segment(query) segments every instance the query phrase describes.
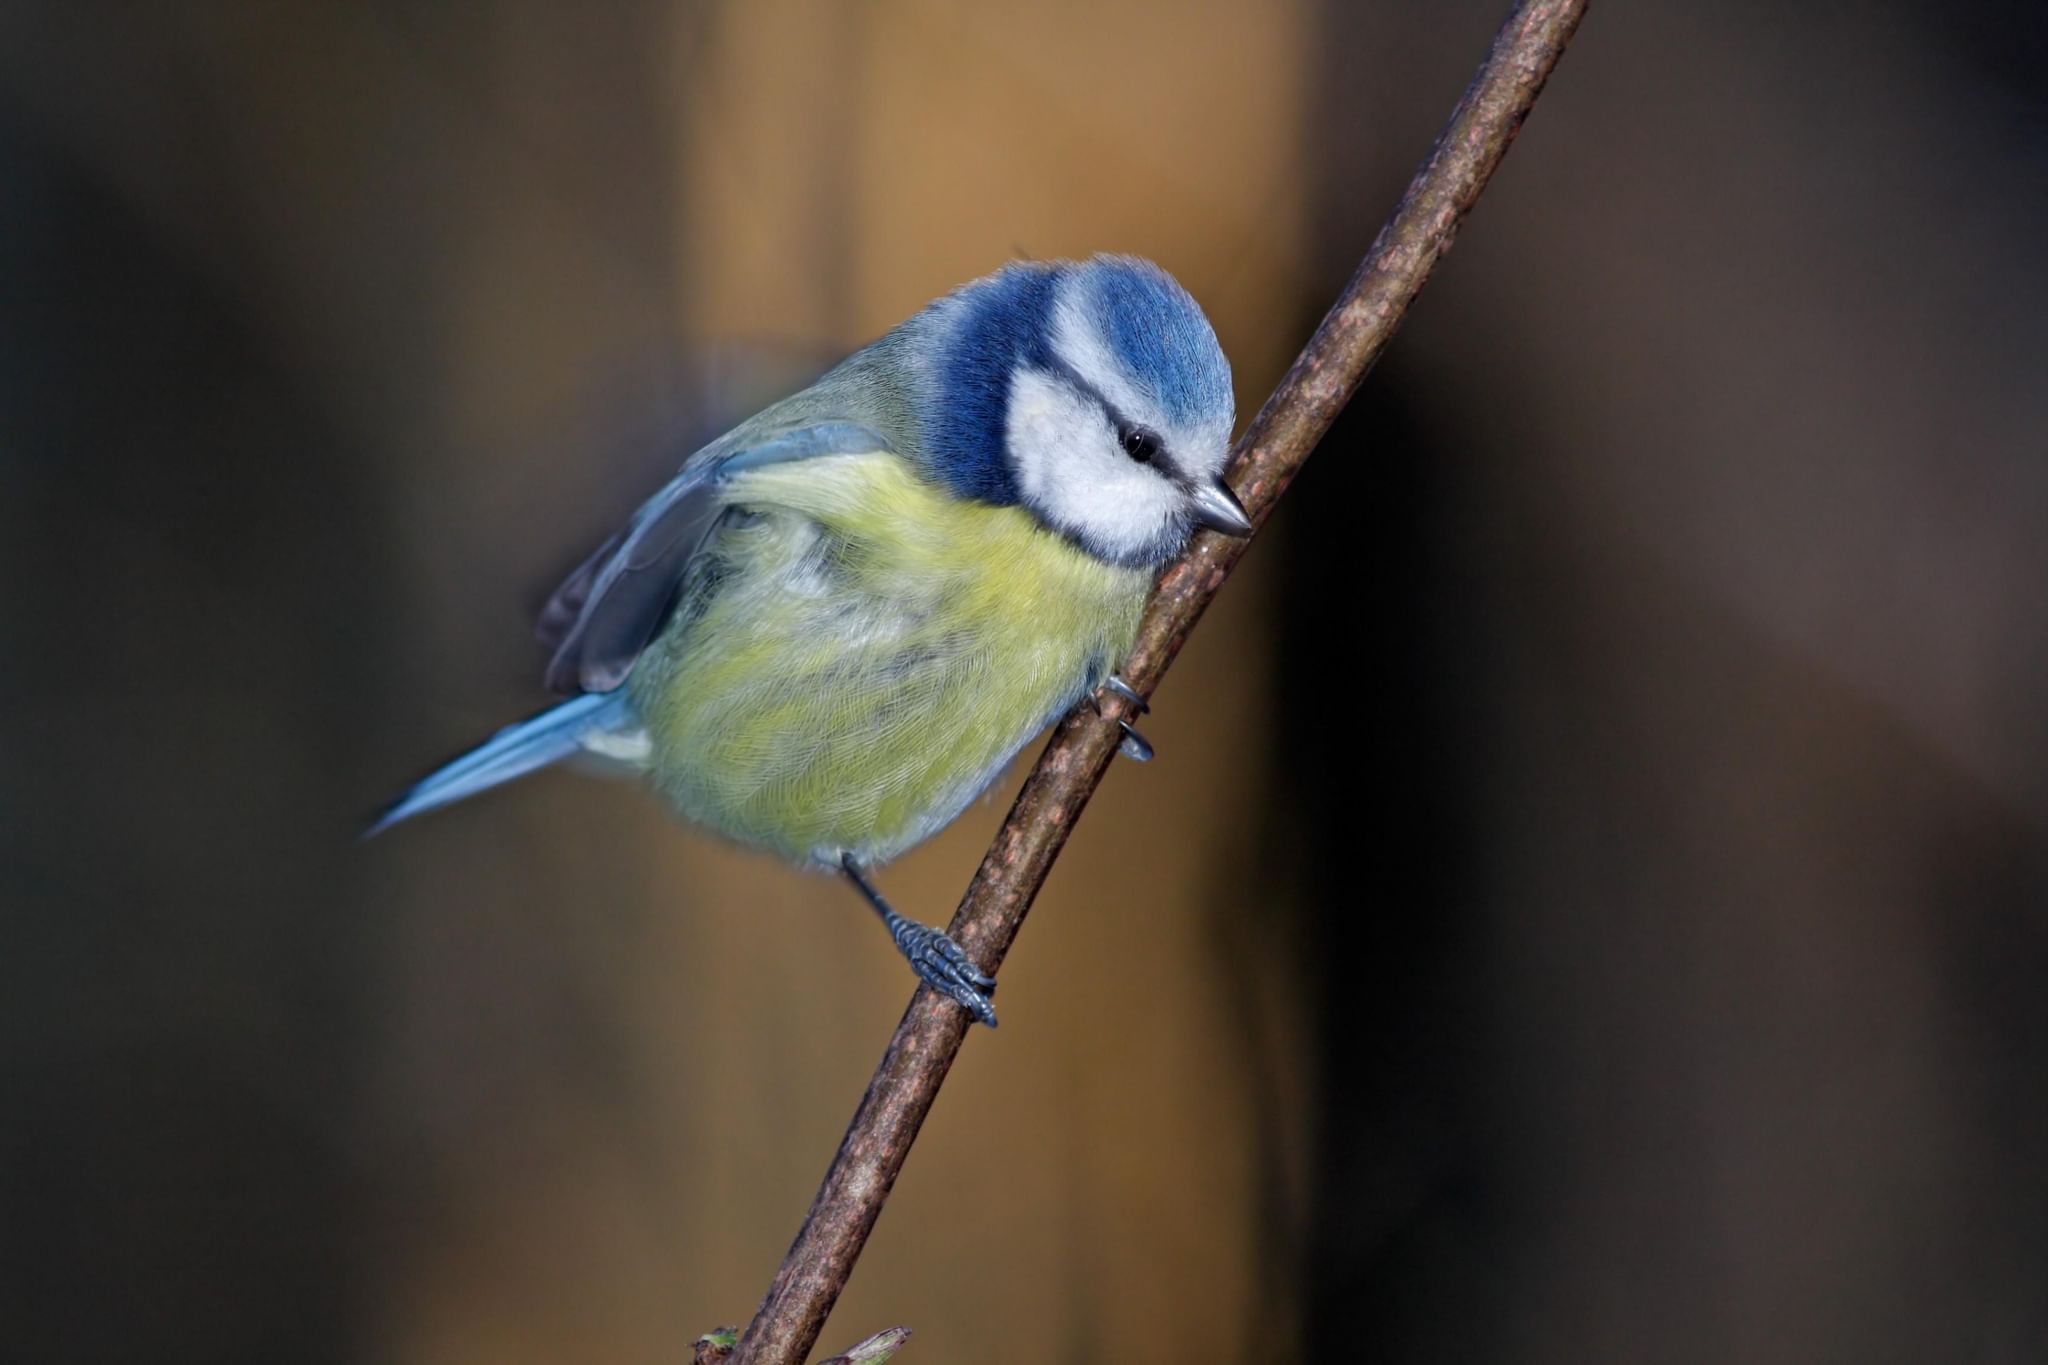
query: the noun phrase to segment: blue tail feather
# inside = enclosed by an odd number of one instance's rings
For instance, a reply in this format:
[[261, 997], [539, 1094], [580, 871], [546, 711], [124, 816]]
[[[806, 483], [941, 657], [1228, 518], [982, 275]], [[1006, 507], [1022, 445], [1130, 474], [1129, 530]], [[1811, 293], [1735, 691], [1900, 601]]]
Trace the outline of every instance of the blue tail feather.
[[502, 730], [480, 746], [421, 780], [384, 811], [362, 834], [367, 839], [404, 820], [463, 799], [569, 757], [580, 750], [586, 737], [638, 728], [622, 692], [585, 694]]

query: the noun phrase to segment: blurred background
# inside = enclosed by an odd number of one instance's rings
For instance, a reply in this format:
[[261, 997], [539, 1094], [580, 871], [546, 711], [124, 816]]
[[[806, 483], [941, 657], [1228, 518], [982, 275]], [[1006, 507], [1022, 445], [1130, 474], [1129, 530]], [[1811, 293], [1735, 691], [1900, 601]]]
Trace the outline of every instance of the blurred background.
[[[1126, 250], [1158, 258], [1210, 309], [1250, 415], [1361, 254], [1487, 46], [1498, 0], [1023, 6], [463, 3], [16, 4], [0, 23], [0, 1338], [21, 1362], [680, 1362], [698, 1333], [752, 1313], [909, 992], [901, 962], [849, 892], [677, 828], [636, 789], [556, 773], [361, 846], [361, 818], [435, 762], [543, 702], [529, 618], [548, 588], [703, 435], [1005, 258]], [[1597, 6], [1455, 252], [1158, 694], [1153, 765], [1114, 767], [1007, 964], [1001, 1032], [972, 1037], [823, 1343], [910, 1323], [909, 1361], [2032, 1361], [2048, 1358], [2048, 382], [2048, 11], [2020, 0]], [[943, 921], [1005, 808], [1007, 788], [882, 879], [906, 911]]]

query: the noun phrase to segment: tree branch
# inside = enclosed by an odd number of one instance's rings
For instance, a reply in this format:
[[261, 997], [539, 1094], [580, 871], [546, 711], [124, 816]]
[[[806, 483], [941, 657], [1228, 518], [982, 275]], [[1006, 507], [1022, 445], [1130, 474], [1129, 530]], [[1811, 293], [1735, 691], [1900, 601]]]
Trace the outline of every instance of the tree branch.
[[[1513, 10], [1433, 149], [1343, 293], [1238, 443], [1232, 467], [1234, 485], [1256, 524], [1263, 521], [1376, 360], [1503, 157], [1584, 13], [1587, 0], [1524, 0]], [[731, 1365], [799, 1365], [812, 1347], [858, 1257], [970, 1025], [966, 1011], [920, 986], [888, 1046], [811, 1207]], [[990, 972], [997, 970], [1060, 849], [1118, 747], [1117, 719], [1131, 704], [1108, 697], [1103, 716], [1081, 707], [1062, 721], [1021, 791], [948, 928], [955, 941]], [[1244, 550], [1245, 542], [1204, 533], [1163, 576], [1121, 675], [1148, 697]]]

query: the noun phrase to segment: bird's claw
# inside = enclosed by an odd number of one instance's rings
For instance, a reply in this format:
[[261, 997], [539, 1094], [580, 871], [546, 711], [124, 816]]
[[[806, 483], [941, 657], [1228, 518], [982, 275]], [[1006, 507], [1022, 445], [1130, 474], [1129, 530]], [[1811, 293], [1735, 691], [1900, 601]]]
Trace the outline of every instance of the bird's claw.
[[1107, 691], [1123, 698], [1135, 707], [1136, 713], [1142, 715], [1149, 712], [1149, 705], [1141, 695], [1125, 680], [1118, 675], [1112, 674], [1103, 685], [1103, 690]]
[[[1119, 718], [1117, 722], [1122, 732], [1118, 752], [1134, 761], [1142, 763], [1150, 760], [1154, 754], [1153, 746], [1129, 721]], [[1144, 715], [1150, 708], [1146, 701], [1127, 681], [1112, 673], [1102, 685], [1102, 691], [1123, 698], [1137, 715]], [[1091, 699], [1099, 716], [1105, 714], [1100, 696], [1091, 694]]]
[[1144, 736], [1126, 721], [1119, 720], [1118, 724], [1122, 732], [1119, 744], [1119, 752], [1126, 757], [1138, 763], [1148, 762], [1154, 755], [1153, 747]]
[[967, 1009], [978, 1021], [992, 1028], [998, 1023], [990, 998], [997, 984], [994, 978], [978, 968], [946, 934], [929, 926], [900, 918], [889, 926], [897, 946], [918, 976], [933, 989]]

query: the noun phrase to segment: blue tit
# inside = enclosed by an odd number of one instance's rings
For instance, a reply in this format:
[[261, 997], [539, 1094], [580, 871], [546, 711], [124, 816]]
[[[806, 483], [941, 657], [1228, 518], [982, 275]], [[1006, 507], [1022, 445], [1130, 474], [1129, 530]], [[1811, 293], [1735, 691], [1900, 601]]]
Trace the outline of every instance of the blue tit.
[[[411, 788], [370, 832], [581, 753], [642, 774], [680, 816], [738, 843], [845, 876], [874, 908], [918, 976], [992, 1026], [992, 983], [945, 934], [897, 914], [874, 887], [871, 870], [933, 835], [985, 791], [1033, 736], [1104, 685], [1130, 648], [1157, 574], [1199, 527], [1245, 536], [1251, 523], [1221, 478], [1235, 419], [1230, 367], [1201, 308], [1167, 272], [1141, 259], [1100, 255], [1088, 261], [1015, 263], [939, 299], [823, 376], [684, 459], [677, 474], [561, 586], [540, 617], [550, 686], [572, 699], [504, 731]], [[1125, 752], [1146, 753], [1133, 731]]]

